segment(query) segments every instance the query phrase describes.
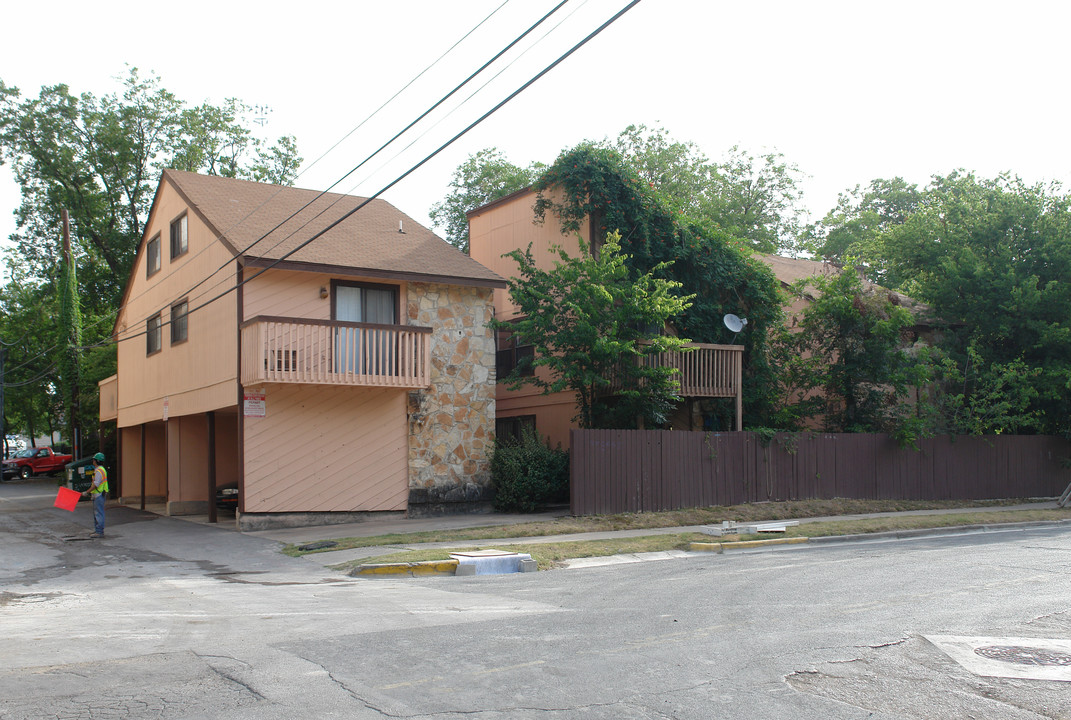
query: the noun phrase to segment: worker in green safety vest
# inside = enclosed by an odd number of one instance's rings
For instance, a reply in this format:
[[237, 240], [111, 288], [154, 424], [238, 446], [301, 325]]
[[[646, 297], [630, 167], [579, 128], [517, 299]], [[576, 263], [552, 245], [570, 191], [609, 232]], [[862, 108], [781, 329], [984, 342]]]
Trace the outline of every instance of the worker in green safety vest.
[[93, 457], [93, 463], [94, 469], [93, 478], [90, 488], [82, 495], [87, 495], [93, 499], [95, 529], [89, 538], [103, 538], [105, 522], [105, 504], [109, 489], [106, 470], [102, 464], [105, 459], [104, 453], [97, 452]]

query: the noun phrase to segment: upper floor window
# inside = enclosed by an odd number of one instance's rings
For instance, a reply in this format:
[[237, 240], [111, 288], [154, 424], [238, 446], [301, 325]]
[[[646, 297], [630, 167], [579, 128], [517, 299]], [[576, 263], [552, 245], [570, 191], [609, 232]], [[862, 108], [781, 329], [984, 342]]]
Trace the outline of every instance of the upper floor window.
[[146, 253], [146, 277], [150, 277], [161, 269], [160, 241], [160, 235], [158, 234], [148, 241]]
[[333, 318], [338, 321], [358, 322], [393, 325], [397, 324], [398, 312], [398, 288], [394, 286], [369, 283], [351, 283], [335, 282], [333, 286]]
[[496, 355], [496, 372], [498, 380], [503, 380], [513, 373], [515, 369], [520, 377], [528, 377], [534, 375], [534, 345], [519, 345], [516, 338], [510, 330], [497, 330], [496, 335], [497, 350]]
[[187, 252], [188, 248], [188, 224], [187, 220], [188, 216], [184, 213], [182, 216], [173, 221], [170, 226], [170, 255], [171, 259], [178, 257]]
[[171, 306], [171, 343], [172, 345], [186, 341], [188, 338], [188, 300], [185, 299]]
[[146, 354], [150, 355], [160, 351], [162, 343], [161, 320], [161, 314], [158, 313], [148, 319], [146, 325]]
[[[390, 342], [387, 330], [365, 329], [346, 326], [336, 328], [334, 363], [336, 370], [377, 375], [394, 375], [398, 373], [400, 357], [394, 344]], [[384, 284], [332, 281], [332, 316], [335, 321], [350, 323], [365, 323], [381, 325], [398, 325], [398, 287]]]

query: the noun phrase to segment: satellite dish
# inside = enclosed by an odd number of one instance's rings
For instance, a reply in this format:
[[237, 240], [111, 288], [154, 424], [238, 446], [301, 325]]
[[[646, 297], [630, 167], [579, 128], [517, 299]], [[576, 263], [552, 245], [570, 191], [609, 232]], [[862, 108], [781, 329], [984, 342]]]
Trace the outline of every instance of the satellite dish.
[[733, 314], [726, 314], [723, 318], [724, 323], [728, 329], [735, 333], [741, 332], [748, 322], [746, 318], [740, 318]]

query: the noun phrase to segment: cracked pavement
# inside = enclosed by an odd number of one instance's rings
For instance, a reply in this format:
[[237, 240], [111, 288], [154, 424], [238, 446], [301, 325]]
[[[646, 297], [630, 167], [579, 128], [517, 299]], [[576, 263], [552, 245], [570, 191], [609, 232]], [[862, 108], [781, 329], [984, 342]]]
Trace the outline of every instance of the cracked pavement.
[[937, 635], [1071, 639], [1071, 531], [1062, 528], [818, 547], [796, 546], [632, 564], [515, 575], [364, 580], [344, 577], [305, 559], [284, 557], [274, 541], [121, 508], [109, 510], [108, 539], [91, 542], [63, 540], [89, 533], [89, 508], [70, 513], [51, 508], [52, 484], [0, 484], [0, 606], [0, 720], [31, 718], [278, 718], [282, 717], [546, 719], [717, 718], [1071, 718], [1071, 683], [975, 676], [923, 637]]

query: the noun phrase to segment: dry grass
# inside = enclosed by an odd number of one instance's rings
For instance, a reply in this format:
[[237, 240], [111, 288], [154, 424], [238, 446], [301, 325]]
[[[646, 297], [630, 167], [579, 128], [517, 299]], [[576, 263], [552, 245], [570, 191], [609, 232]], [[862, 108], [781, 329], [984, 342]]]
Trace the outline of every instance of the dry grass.
[[[1042, 509], [1035, 510], [999, 511], [928, 515], [902, 515], [890, 517], [807, 523], [788, 528], [784, 534], [758, 536], [762, 538], [779, 537], [814, 537], [862, 534], [929, 528], [1061, 520], [1071, 519], [1071, 509]], [[538, 563], [541, 570], [551, 568], [566, 559], [685, 549], [692, 542], [728, 542], [757, 539], [755, 535], [717, 538], [698, 533], [677, 533], [612, 539], [563, 542], [549, 542], [495, 543], [495, 548], [530, 554]], [[442, 547], [396, 552], [333, 566], [344, 571], [366, 563], [411, 562], [448, 559], [451, 551], [485, 549], [490, 546], [475, 547], [468, 545], [462, 547]]]
[[[494, 547], [512, 552], [528, 554], [537, 561], [540, 570], [550, 569], [566, 559], [661, 551], [686, 548], [695, 538], [695, 533], [676, 534], [586, 541], [507, 544], [496, 543]], [[346, 571], [364, 564], [414, 562], [449, 559], [450, 552], [462, 550], [467, 551], [491, 548], [466, 546], [462, 548], [437, 548], [399, 552], [335, 565], [334, 569]]]

